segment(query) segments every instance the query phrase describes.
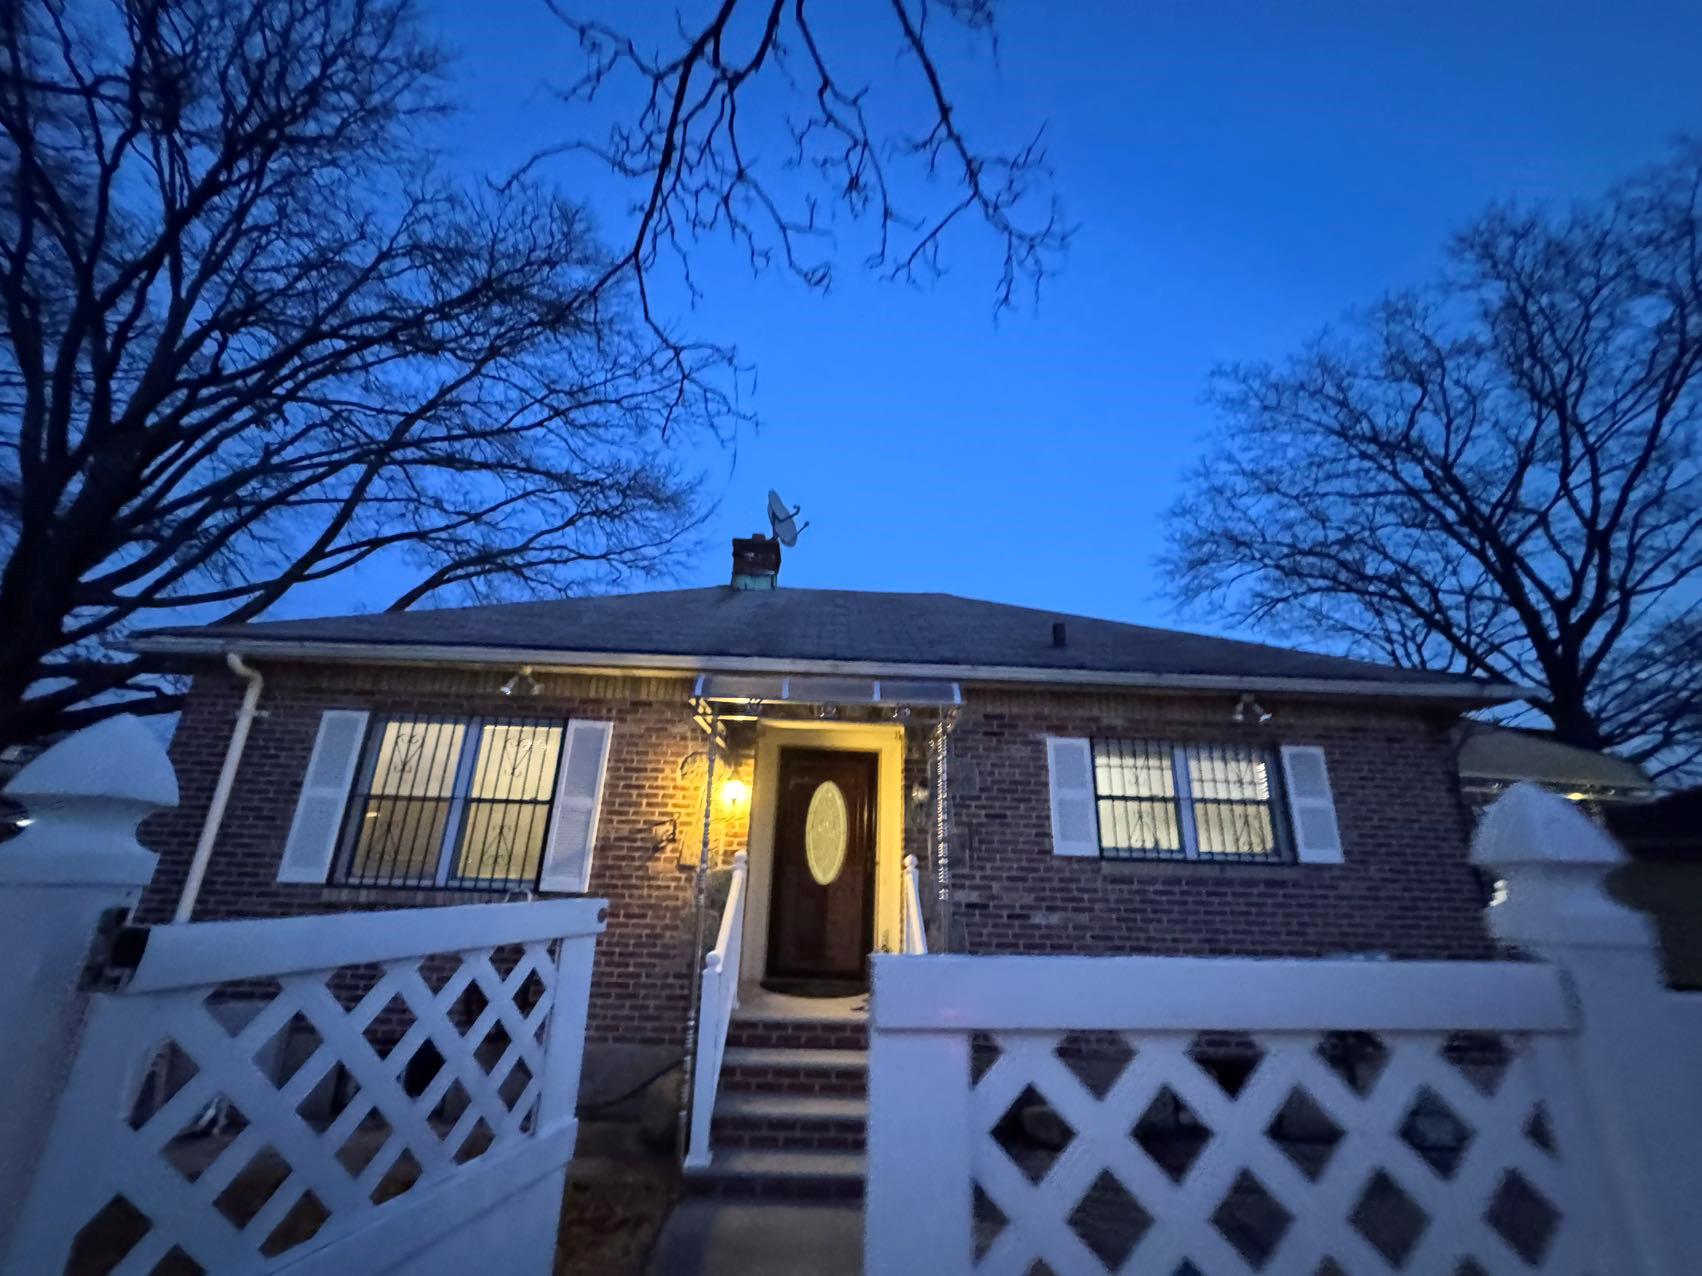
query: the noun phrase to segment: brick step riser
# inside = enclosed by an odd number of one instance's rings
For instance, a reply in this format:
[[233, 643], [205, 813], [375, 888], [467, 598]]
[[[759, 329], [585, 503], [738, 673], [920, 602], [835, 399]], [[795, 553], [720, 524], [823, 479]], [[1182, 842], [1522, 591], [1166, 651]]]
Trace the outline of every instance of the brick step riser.
[[862, 1179], [815, 1179], [795, 1177], [755, 1177], [721, 1178], [704, 1176], [686, 1178], [685, 1189], [689, 1194], [724, 1199], [777, 1199], [815, 1201], [847, 1201], [860, 1200], [865, 1192]]
[[867, 1075], [861, 1070], [796, 1068], [792, 1069], [773, 1067], [747, 1069], [732, 1066], [723, 1072], [719, 1085], [721, 1092], [809, 1095], [864, 1096], [867, 1090]]
[[869, 1044], [866, 1025], [810, 1022], [735, 1021], [729, 1027], [727, 1048], [790, 1048], [803, 1049], [866, 1050]]
[[717, 1120], [712, 1129], [711, 1146], [718, 1149], [739, 1148], [757, 1150], [860, 1152], [866, 1148], [866, 1130], [861, 1122], [815, 1122], [804, 1125], [797, 1123], [772, 1123], [734, 1118], [726, 1121]]

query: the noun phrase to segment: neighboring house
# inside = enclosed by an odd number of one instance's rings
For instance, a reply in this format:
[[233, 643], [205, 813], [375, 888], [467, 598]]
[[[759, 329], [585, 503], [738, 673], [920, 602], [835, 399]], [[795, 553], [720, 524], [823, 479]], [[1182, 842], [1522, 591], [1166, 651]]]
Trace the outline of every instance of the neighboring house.
[[1702, 989], [1702, 789], [1663, 795], [1651, 778], [1634, 761], [1557, 741], [1545, 732], [1463, 719], [1458, 728], [1461, 790], [1475, 818], [1514, 783], [1531, 782], [1573, 801], [1616, 836], [1631, 862], [1615, 873], [1609, 883], [1616, 897], [1648, 914], [1658, 929], [1667, 976], [1675, 988]]
[[[680, 1057], [699, 963], [701, 873], [749, 850], [739, 1016], [730, 1033], [716, 1133], [719, 1173], [792, 1174], [842, 1187], [859, 1173], [861, 1002], [822, 998], [866, 989], [868, 953], [902, 948], [905, 857], [920, 860], [930, 947], [972, 953], [1362, 955], [1398, 959], [1482, 958], [1492, 953], [1481, 919], [1451, 734], [1461, 713], [1515, 697], [1506, 685], [947, 596], [777, 588], [771, 542], [735, 542], [736, 586], [155, 632], [136, 646], [195, 674], [173, 749], [184, 802], [144, 827], [163, 858], [143, 920], [171, 917], [200, 846], [207, 851], [195, 919], [588, 892], [610, 901], [592, 989], [587, 1094], [611, 1093]], [[265, 679], [221, 821], [208, 820], [249, 686], [226, 662]]]
[[1648, 802], [1658, 794], [1654, 783], [1637, 763], [1606, 753], [1560, 742], [1544, 731], [1515, 728], [1487, 722], [1465, 720], [1459, 726], [1459, 766], [1462, 791], [1475, 814], [1482, 811], [1513, 783], [1530, 782], [1580, 803], [1598, 820], [1607, 808]]
[[1668, 793], [1644, 804], [1612, 806], [1605, 811], [1605, 823], [1627, 852], [1631, 862], [1615, 872], [1609, 883], [1617, 898], [1651, 915], [1658, 929], [1668, 980], [1674, 987], [1702, 991], [1702, 787]]

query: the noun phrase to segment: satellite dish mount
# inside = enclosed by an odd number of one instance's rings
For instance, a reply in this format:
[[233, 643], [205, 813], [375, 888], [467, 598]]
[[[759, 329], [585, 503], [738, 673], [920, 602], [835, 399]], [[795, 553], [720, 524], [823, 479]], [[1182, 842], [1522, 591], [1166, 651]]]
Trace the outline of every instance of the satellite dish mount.
[[794, 546], [800, 533], [808, 527], [808, 523], [799, 524], [796, 520], [801, 510], [800, 505], [788, 508], [777, 492], [770, 490], [768, 497], [768, 514], [775, 539], [788, 548]]

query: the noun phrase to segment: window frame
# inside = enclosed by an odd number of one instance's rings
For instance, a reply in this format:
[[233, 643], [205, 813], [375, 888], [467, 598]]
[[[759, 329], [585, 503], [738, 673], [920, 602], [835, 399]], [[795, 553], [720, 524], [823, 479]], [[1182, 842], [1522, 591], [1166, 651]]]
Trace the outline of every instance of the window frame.
[[[1092, 779], [1096, 845], [1102, 862], [1291, 865], [1301, 862], [1286, 791], [1286, 777], [1280, 745], [1272, 743], [1245, 744], [1216, 741], [1184, 741], [1135, 737], [1090, 736], [1088, 742]], [[1189, 767], [1190, 755], [1212, 750], [1226, 750], [1250, 753], [1265, 765], [1266, 803], [1272, 830], [1272, 848], [1270, 852], [1201, 851], [1197, 806], [1253, 806], [1255, 802], [1196, 797]], [[1171, 803], [1180, 846], [1175, 852], [1164, 848], [1115, 848], [1106, 845], [1102, 806], [1106, 802]], [[1144, 749], [1168, 754], [1172, 792], [1138, 796], [1102, 793], [1100, 781], [1100, 749], [1102, 745], [1134, 745]]]
[[[495, 892], [539, 889], [549, 850], [549, 837], [560, 787], [560, 770], [569, 742], [569, 717], [477, 714], [374, 712], [367, 722], [345, 806], [327, 885], [357, 889], [456, 890]], [[458, 754], [454, 760], [447, 794], [440, 800], [448, 804], [430, 878], [395, 873], [357, 875], [353, 872], [361, 824], [373, 801], [387, 796], [373, 791], [385, 731], [393, 723], [422, 724], [463, 729]], [[555, 730], [558, 734], [557, 756], [547, 773], [548, 797], [540, 800], [475, 798], [472, 793], [486, 728], [515, 726]], [[463, 851], [471, 807], [480, 806], [524, 805], [537, 808], [536, 868], [529, 875], [510, 877], [457, 876], [453, 870]]]

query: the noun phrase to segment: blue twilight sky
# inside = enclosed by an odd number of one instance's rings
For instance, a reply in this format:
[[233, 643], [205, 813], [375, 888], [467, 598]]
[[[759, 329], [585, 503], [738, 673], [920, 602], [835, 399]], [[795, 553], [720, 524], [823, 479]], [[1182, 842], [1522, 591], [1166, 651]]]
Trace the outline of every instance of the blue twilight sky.
[[[725, 581], [728, 537], [764, 528], [764, 493], [776, 486], [813, 524], [784, 564], [783, 585], [941, 591], [1152, 623], [1175, 622], [1153, 567], [1169, 508], [1210, 420], [1199, 393], [1214, 362], [1279, 356], [1347, 308], [1428, 274], [1447, 232], [1496, 197], [1568, 201], [1656, 158], [1675, 133], [1702, 130], [1702, 4], [1431, 0], [1421, 3], [1014, 1], [1001, 7], [1002, 63], [966, 65], [962, 109], [968, 127], [1001, 136], [1047, 120], [1058, 189], [1080, 231], [1062, 275], [1046, 288], [1038, 310], [993, 319], [989, 246], [971, 236], [951, 247], [951, 275], [928, 291], [886, 285], [859, 274], [857, 240], [848, 241], [835, 290], [823, 298], [782, 277], [753, 280], [737, 261], [707, 253], [700, 269], [709, 300], [679, 317], [693, 331], [734, 343], [760, 373], [753, 405], [764, 423], [732, 456], [707, 456], [726, 492], [698, 553], [680, 572], [684, 586]], [[467, 162], [498, 169], [584, 124], [538, 89], [582, 69], [579, 51], [538, 0], [437, 1], [432, 13], [472, 108], [449, 135]], [[871, 57], [878, 85], [894, 40], [857, 29], [860, 0], [816, 0], [820, 11], [846, 13], [839, 35]], [[618, 223], [622, 200], [596, 169], [562, 164], [549, 174]], [[628, 5], [629, 11], [665, 23], [673, 7]]]

